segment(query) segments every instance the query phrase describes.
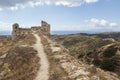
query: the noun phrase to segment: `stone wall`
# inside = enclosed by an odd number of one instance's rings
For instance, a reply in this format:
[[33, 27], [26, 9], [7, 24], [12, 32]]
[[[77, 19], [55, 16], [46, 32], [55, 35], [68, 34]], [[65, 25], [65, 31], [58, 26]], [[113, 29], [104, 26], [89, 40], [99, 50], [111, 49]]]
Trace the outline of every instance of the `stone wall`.
[[46, 36], [50, 36], [50, 24], [46, 23], [48, 22], [42, 21], [41, 22], [41, 26], [33, 26], [30, 28], [20, 28], [19, 24], [16, 23], [14, 24], [13, 25], [12, 38], [13, 40], [20, 36], [23, 36], [28, 35], [34, 32], [41, 33]]
[[44, 35], [49, 36], [50, 36], [50, 24], [46, 23], [48, 22], [42, 21], [41, 24], [41, 31], [42, 31]]

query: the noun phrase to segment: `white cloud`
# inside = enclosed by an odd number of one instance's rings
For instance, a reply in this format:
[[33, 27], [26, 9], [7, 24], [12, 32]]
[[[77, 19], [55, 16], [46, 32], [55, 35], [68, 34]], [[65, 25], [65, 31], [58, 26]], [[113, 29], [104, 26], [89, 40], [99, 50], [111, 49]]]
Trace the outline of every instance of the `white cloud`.
[[28, 6], [32, 7], [44, 5], [61, 5], [69, 7], [82, 6], [80, 5], [86, 4], [98, 2], [98, 0], [0, 0], [0, 10], [7, 9], [15, 10], [19, 8], [21, 8], [30, 7]]
[[85, 0], [86, 3], [90, 3], [97, 2], [99, 0]]
[[9, 23], [1, 22], [0, 20], [0, 31], [11, 31], [12, 29], [11, 24]]
[[92, 26], [99, 27], [109, 27], [107, 28], [112, 27], [116, 27], [118, 24], [114, 22], [110, 22], [104, 19], [99, 19], [93, 18], [89, 20], [89, 21]]
[[56, 26], [54, 25], [52, 26], [52, 30], [55, 31], [60, 31], [58, 30], [63, 31], [67, 31], [65, 30], [70, 31], [87, 31], [100, 32], [115, 31], [119, 31], [120, 29], [117, 23], [108, 21], [109, 20], [102, 19], [92, 18], [88, 20], [85, 20], [85, 24], [84, 21], [82, 24], [80, 23], [81, 24], [77, 23], [75, 25], [75, 23], [71, 25], [69, 24], [63, 25], [59, 25], [59, 28], [57, 24]]
[[111, 27], [118, 26], [118, 24], [113, 22], [114, 23], [110, 23], [110, 25]]

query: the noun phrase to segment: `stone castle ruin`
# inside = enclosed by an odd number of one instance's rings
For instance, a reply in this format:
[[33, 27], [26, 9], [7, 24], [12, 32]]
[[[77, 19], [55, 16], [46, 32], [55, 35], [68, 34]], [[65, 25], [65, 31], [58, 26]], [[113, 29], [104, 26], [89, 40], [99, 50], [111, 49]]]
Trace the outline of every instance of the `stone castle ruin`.
[[38, 32], [44, 34], [46, 36], [50, 36], [50, 24], [46, 23], [48, 22], [42, 21], [41, 22], [41, 26], [33, 26], [30, 28], [21, 28], [20, 29], [19, 24], [16, 23], [14, 24], [13, 25], [12, 38], [13, 40], [20, 36], [25, 35], [23, 36], [30, 34], [32, 34], [34, 32]]

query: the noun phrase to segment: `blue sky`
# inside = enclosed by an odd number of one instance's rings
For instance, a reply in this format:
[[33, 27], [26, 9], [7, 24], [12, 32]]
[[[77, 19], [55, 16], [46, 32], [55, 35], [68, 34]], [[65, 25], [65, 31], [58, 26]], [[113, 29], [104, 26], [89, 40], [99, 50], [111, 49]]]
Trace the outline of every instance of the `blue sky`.
[[120, 31], [120, 4], [119, 6], [120, 0], [0, 0], [0, 31], [11, 31], [11, 27], [13, 23], [19, 23], [20, 26], [24, 27], [28, 27], [36, 25], [41, 25], [41, 20], [44, 20], [48, 22], [51, 26], [53, 31], [59, 30], [64, 31], [91, 31], [96, 32], [115, 31]]

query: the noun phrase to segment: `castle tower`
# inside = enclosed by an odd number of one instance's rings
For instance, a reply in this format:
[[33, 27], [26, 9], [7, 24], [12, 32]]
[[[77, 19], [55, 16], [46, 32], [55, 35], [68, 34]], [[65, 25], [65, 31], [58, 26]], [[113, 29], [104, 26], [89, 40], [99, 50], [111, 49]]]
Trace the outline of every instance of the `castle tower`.
[[15, 23], [16, 24], [13, 24], [12, 28], [13, 26], [12, 36], [12, 40], [14, 40], [19, 34], [19, 24]]
[[41, 29], [44, 35], [49, 36], [50, 36], [50, 24], [49, 24], [46, 22], [45, 21], [41, 21]]

